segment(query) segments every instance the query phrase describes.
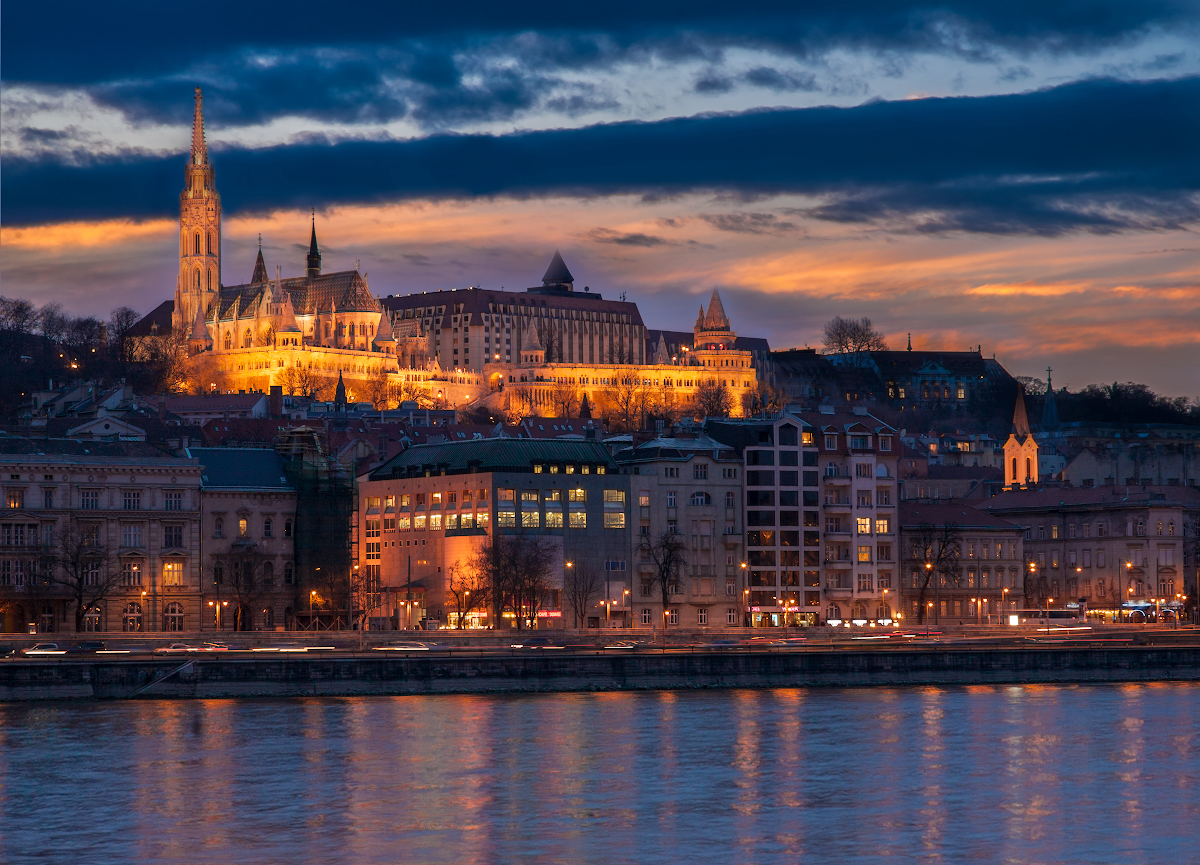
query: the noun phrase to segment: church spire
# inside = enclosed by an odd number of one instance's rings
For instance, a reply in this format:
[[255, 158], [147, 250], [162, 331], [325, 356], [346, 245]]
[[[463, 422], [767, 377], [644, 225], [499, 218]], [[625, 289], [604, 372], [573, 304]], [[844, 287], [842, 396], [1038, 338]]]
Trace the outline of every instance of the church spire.
[[1050, 431], [1057, 430], [1059, 426], [1059, 421], [1056, 403], [1055, 392], [1053, 388], [1051, 376], [1052, 369], [1047, 366], [1047, 388], [1043, 411], [1041, 427], [1045, 431]]
[[203, 98], [201, 88], [196, 86], [194, 97], [195, 102], [191, 150], [192, 164], [201, 165], [208, 163], [207, 149], [204, 128], [203, 109]]
[[307, 276], [312, 277], [319, 276], [321, 271], [321, 256], [318, 246], [315, 231], [315, 209], [312, 210], [312, 229], [309, 249], [307, 257]]
[[267, 282], [269, 278], [262, 251], [261, 240], [261, 233], [259, 236], [259, 246], [256, 261], [251, 280], [251, 284], [258, 284]]
[[1031, 435], [1024, 399], [1024, 386], [1019, 383], [1017, 393], [1012, 424], [1012, 434], [1023, 439]]

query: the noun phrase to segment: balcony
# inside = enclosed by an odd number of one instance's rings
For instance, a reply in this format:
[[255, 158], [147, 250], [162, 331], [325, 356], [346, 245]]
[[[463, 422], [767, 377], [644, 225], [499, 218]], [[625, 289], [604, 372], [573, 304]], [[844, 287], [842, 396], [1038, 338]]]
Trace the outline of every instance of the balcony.
[[842, 513], [842, 512], [849, 513], [852, 506], [851, 500], [847, 499], [826, 500], [823, 507], [827, 512]]
[[825, 484], [841, 486], [848, 485], [851, 481], [851, 476], [845, 472], [839, 472], [836, 474], [823, 473], [822, 478]]
[[843, 559], [826, 558], [823, 563], [826, 568], [842, 568], [849, 569], [853, 567], [854, 563], [851, 559], [847, 558]]
[[742, 545], [742, 534], [724, 534], [722, 536], [724, 543], [727, 548], [733, 548]]
[[841, 585], [837, 583], [827, 581], [825, 588], [825, 595], [830, 598], [848, 598], [852, 596], [853, 592], [849, 585]]

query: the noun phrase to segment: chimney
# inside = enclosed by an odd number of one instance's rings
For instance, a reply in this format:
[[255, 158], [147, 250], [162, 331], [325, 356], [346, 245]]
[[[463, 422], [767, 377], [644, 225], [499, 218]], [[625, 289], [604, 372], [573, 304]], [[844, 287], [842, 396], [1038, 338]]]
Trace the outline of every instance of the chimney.
[[282, 417], [283, 407], [283, 403], [282, 386], [278, 385], [270, 385], [269, 403], [270, 417], [276, 419]]

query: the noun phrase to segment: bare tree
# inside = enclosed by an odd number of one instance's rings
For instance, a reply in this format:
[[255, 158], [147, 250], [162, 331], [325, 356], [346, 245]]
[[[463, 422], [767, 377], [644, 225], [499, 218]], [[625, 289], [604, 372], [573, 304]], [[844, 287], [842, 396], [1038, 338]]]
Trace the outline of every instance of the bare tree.
[[593, 602], [600, 594], [601, 587], [604, 583], [600, 571], [587, 562], [569, 563], [564, 576], [564, 591], [566, 603], [572, 610], [574, 627], [582, 627], [586, 622], [587, 613], [591, 611]]
[[121, 575], [111, 552], [103, 543], [99, 523], [80, 522], [73, 518], [47, 548], [43, 570], [49, 584], [56, 594], [66, 594], [74, 615], [76, 632], [82, 632], [87, 611], [97, 606], [117, 589]]
[[467, 620], [473, 611], [486, 609], [490, 601], [488, 579], [473, 567], [471, 563], [464, 564], [457, 560], [446, 568], [447, 590], [453, 601], [457, 615], [456, 628], [465, 629]]
[[304, 367], [297, 367], [296, 380], [296, 394], [314, 400], [320, 400], [326, 397], [335, 385], [335, 382], [328, 377], [323, 375], [319, 371]]
[[936, 602], [939, 587], [944, 583], [957, 586], [961, 576], [959, 561], [961, 557], [961, 535], [958, 523], [948, 522], [943, 524], [921, 523], [910, 533], [911, 545], [909, 550], [912, 569], [918, 576], [919, 590], [917, 624], [924, 623], [928, 590], [933, 587]]
[[887, 350], [887, 344], [883, 334], [874, 328], [869, 316], [856, 320], [838, 316], [827, 322], [824, 329], [823, 342], [826, 353], [845, 356], [846, 365], [853, 367], [862, 367], [867, 365], [869, 352]]
[[552, 397], [557, 417], [571, 418], [578, 409], [579, 399], [579, 389], [578, 385], [573, 384], [564, 377], [559, 377], [552, 390]]
[[493, 622], [500, 623], [505, 612], [511, 612], [519, 629], [536, 623], [538, 609], [544, 604], [553, 587], [551, 568], [554, 558], [553, 549], [545, 538], [518, 533], [511, 535], [494, 535], [491, 544], [481, 550], [470, 565], [485, 582], [492, 606]]
[[704, 381], [697, 387], [693, 399], [694, 407], [696, 414], [702, 417], [724, 417], [728, 416], [732, 407], [732, 396], [727, 386], [723, 385], [716, 381]]
[[256, 338], [256, 345], [259, 347], [269, 347], [274, 345], [275, 339], [275, 328], [270, 324], [266, 324], [260, 330]]
[[394, 390], [387, 371], [381, 366], [369, 375], [366, 390], [366, 397], [377, 410], [387, 410], [394, 400]]
[[633, 431], [641, 428], [646, 405], [646, 392], [641, 369], [633, 368], [617, 370], [612, 383], [604, 387], [602, 391], [604, 402], [610, 406], [617, 422], [622, 426], [624, 431]]
[[123, 361], [130, 361], [130, 347], [126, 344], [129, 332], [140, 318], [139, 312], [127, 306], [121, 306], [111, 310], [109, 322], [108, 335], [110, 342], [110, 351], [119, 359]]
[[679, 591], [679, 572], [686, 561], [686, 550], [682, 536], [668, 529], [662, 532], [656, 537], [643, 536], [641, 540], [641, 548], [648, 556], [654, 566], [654, 572], [651, 577], [651, 592], [656, 587], [660, 590], [664, 614], [664, 629], [666, 625], [665, 614], [670, 605], [670, 595]]

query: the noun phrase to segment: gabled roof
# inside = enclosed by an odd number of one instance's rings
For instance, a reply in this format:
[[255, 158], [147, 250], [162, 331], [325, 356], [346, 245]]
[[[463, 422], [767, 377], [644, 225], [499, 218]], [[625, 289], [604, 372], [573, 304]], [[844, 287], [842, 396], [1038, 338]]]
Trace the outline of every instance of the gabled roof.
[[[310, 315], [317, 312], [328, 313], [335, 309], [340, 312], [379, 311], [379, 301], [372, 295], [365, 279], [356, 269], [310, 276], [283, 278], [280, 283], [283, 290], [289, 294], [296, 315]], [[231, 316], [236, 302], [242, 312], [251, 308], [271, 290], [270, 285], [265, 283], [221, 287], [219, 317], [226, 318]]]
[[174, 300], [169, 300], [163, 302], [131, 327], [127, 333], [127, 337], [147, 337], [155, 335], [161, 336], [170, 335], [172, 328], [172, 318], [174, 307]]
[[269, 277], [262, 252], [260, 239], [260, 244], [250, 284], [258, 284], [267, 282]]
[[1023, 440], [1031, 434], [1030, 427], [1028, 421], [1024, 399], [1024, 386], [1019, 384], [1015, 401], [1012, 425], [1012, 434]]
[[292, 486], [285, 473], [282, 459], [275, 450], [263, 448], [189, 448], [184, 452], [190, 457], [198, 459], [201, 465], [201, 486], [206, 489], [220, 488], [246, 490], [290, 490]]

